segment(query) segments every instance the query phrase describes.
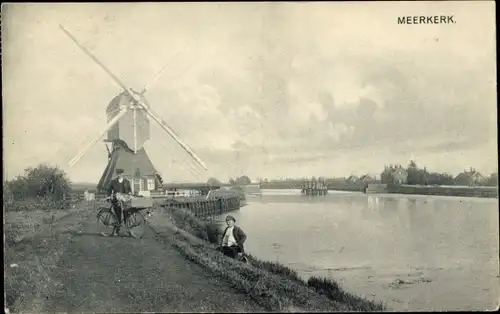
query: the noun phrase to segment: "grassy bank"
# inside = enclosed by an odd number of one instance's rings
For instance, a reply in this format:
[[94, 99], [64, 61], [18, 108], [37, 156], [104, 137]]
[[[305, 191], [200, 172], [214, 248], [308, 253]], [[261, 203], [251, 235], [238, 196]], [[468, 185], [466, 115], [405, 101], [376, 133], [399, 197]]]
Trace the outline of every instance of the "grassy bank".
[[464, 197], [475, 197], [498, 198], [498, 187], [472, 187], [450, 186], [423, 186], [401, 185], [388, 185], [387, 187], [388, 193], [406, 194], [427, 195], [449, 196]]
[[368, 194], [385, 193], [397, 194], [418, 195], [452, 196], [457, 197], [473, 197], [494, 198], [498, 198], [498, 187], [483, 187], [447, 186], [430, 186], [408, 185], [382, 184], [370, 184], [368, 188]]
[[199, 264], [229, 282], [238, 290], [249, 295], [256, 301], [270, 311], [381, 311], [385, 309], [383, 305], [357, 297], [342, 290], [334, 280], [312, 277], [306, 282], [299, 277], [296, 271], [276, 262], [262, 261], [253, 256], [249, 255], [249, 264], [245, 264], [226, 257], [214, 250], [221, 235], [220, 227], [216, 223], [201, 221], [194, 217], [190, 212], [183, 209], [172, 208], [168, 210], [158, 209], [150, 223], [154, 228], [160, 232], [170, 228], [175, 230], [175, 238], [173, 244], [186, 258]]
[[[63, 210], [44, 208], [40, 210], [34, 202], [27, 202], [4, 204], [4, 270], [5, 306], [11, 312], [41, 312], [42, 298], [49, 298], [56, 293], [59, 283], [50, 279], [50, 272], [72, 238], [71, 232], [78, 230], [79, 226], [74, 224], [65, 223], [65, 218], [76, 213], [75, 210]], [[65, 231], [62, 235], [61, 230]]]

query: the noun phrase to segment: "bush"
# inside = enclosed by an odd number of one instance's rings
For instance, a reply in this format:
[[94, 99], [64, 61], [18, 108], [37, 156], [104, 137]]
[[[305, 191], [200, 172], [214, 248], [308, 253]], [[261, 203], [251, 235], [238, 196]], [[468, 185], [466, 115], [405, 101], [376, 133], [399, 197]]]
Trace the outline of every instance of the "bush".
[[8, 182], [4, 182], [3, 187], [3, 197], [4, 203], [8, 203], [14, 201], [14, 196], [11, 189], [7, 183]]
[[4, 186], [4, 195], [7, 191], [14, 201], [19, 201], [29, 199], [49, 199], [53, 201], [62, 201], [71, 191], [71, 183], [65, 172], [57, 167], [53, 167], [42, 164], [34, 168], [29, 168], [25, 169], [25, 174], [5, 183]]
[[43, 210], [45, 211], [61, 209], [68, 209], [71, 205], [69, 201], [65, 200], [56, 201], [49, 198], [39, 197], [33, 197], [35, 198], [24, 199], [24, 200], [4, 202], [4, 208], [5, 212], [17, 211], [24, 211]]
[[222, 236], [222, 232], [219, 227], [217, 223], [213, 222], [205, 222], [205, 227], [207, 235], [208, 241], [211, 243], [215, 244], [219, 244], [220, 240]]
[[222, 232], [217, 224], [213, 222], [208, 222], [202, 221], [196, 218], [194, 214], [190, 211], [186, 209], [180, 208], [171, 208], [171, 214], [175, 221], [176, 226], [196, 236], [201, 239], [216, 244], [218, 243]]

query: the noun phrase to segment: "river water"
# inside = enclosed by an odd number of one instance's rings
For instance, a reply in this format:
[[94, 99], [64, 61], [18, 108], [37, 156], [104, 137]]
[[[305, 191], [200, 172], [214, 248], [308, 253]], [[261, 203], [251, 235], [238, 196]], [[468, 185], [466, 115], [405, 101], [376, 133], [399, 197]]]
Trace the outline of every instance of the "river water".
[[389, 309], [402, 311], [447, 310], [478, 310], [497, 308], [499, 296], [499, 218], [498, 199], [383, 194], [371, 195], [348, 192], [331, 192], [326, 196], [302, 196], [299, 190], [263, 190], [262, 197], [249, 198], [249, 204], [232, 214], [248, 236], [246, 252], [265, 260], [278, 261], [298, 271], [303, 278], [314, 276], [328, 277], [337, 280], [345, 290], [372, 300], [385, 302]]

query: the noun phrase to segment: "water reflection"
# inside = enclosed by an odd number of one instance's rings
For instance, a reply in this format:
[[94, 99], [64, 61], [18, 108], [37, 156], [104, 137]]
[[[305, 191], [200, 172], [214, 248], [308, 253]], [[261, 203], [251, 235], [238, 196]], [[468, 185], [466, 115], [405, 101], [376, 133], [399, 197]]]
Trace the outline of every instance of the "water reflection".
[[[382, 299], [397, 299], [393, 305], [402, 309], [451, 309], [465, 302], [467, 306], [488, 307], [489, 295], [478, 295], [476, 290], [470, 290], [472, 286], [486, 287], [493, 294], [498, 292], [498, 283], [491, 280], [498, 272], [498, 200], [459, 198], [382, 195], [366, 195], [359, 193], [341, 193], [312, 198], [296, 195], [264, 195], [261, 202], [253, 202], [233, 214], [248, 235], [247, 251], [266, 260], [277, 260], [296, 269], [305, 277], [312, 275], [330, 276], [344, 283], [346, 289], [359, 293], [371, 293], [375, 291]], [[396, 289], [390, 285], [394, 280], [404, 278], [408, 281], [421, 283], [405, 286], [407, 289]], [[417, 281], [438, 275], [451, 282], [438, 286], [444, 280]], [[424, 283], [440, 292], [430, 295]], [[443, 298], [454, 301], [446, 304], [441, 303]], [[408, 303], [408, 298], [421, 300]], [[457, 286], [464, 290], [457, 292]], [[455, 299], [461, 294], [460, 300]]]

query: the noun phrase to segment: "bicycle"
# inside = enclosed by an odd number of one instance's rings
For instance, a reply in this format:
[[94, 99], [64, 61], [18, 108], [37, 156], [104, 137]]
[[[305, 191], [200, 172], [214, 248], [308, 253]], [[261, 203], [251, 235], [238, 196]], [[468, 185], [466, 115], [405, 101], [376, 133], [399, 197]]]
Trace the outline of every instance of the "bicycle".
[[[109, 208], [101, 208], [97, 214], [98, 226], [98, 230], [102, 230], [102, 228], [111, 228], [111, 231], [106, 232], [102, 231], [99, 233], [103, 236], [110, 236], [112, 232], [116, 227], [120, 227], [122, 226], [126, 228], [130, 236], [138, 239], [143, 237], [147, 227], [145, 218], [141, 211], [149, 208], [147, 207], [139, 207], [125, 206], [125, 204], [130, 202], [131, 200], [130, 196], [116, 192], [115, 198], [109, 197], [106, 200], [111, 203]], [[118, 218], [114, 210], [114, 206], [120, 206], [122, 210], [122, 222], [118, 224]], [[149, 215], [149, 209], [148, 211], [148, 217]]]

